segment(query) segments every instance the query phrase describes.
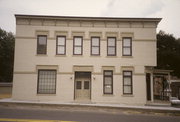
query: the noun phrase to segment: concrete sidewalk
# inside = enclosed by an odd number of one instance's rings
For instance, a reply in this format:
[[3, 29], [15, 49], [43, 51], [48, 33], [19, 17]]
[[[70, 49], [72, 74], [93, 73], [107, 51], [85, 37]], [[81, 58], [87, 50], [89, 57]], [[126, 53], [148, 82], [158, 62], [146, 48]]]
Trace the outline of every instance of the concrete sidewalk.
[[78, 107], [85, 108], [83, 107], [92, 108], [96, 108], [111, 109], [134, 110], [142, 111], [155, 112], [163, 112], [168, 113], [168, 112], [172, 113], [173, 112], [180, 113], [180, 108], [176, 107], [156, 105], [157, 106], [152, 105], [140, 106], [135, 105], [117, 104], [106, 104], [100, 103], [102, 104], [96, 103], [78, 103], [72, 102], [72, 103], [54, 102], [50, 101], [46, 102], [32, 101], [20, 101], [12, 100], [11, 98], [8, 98], [4, 99], [0, 99], [0, 106], [11, 106], [16, 105], [21, 106], [19, 105], [28, 106], [37, 106], [42, 107], [40, 106], [47, 107], [64, 108], [68, 107], [73, 108]]

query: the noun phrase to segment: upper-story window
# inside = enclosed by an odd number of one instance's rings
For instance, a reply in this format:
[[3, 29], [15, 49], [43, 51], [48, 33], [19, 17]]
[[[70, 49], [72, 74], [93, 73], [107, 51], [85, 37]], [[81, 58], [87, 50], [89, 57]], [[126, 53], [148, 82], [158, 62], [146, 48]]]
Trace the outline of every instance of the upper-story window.
[[56, 54], [59, 55], [65, 55], [66, 53], [66, 37], [64, 36], [57, 36], [56, 49]]
[[91, 55], [100, 55], [100, 37], [91, 37]]
[[37, 54], [46, 54], [47, 52], [47, 36], [45, 35], [38, 35], [37, 38]]
[[107, 56], [116, 56], [116, 37], [108, 37], [107, 44]]
[[126, 56], [132, 56], [132, 38], [130, 37], [124, 37], [123, 40], [122, 44], [123, 42], [122, 46], [123, 45], [122, 49], [122, 53], [124, 53], [121, 55]]
[[74, 37], [73, 44], [73, 54], [76, 55], [82, 55], [83, 51], [83, 38], [79, 36], [75, 36], [77, 37]]

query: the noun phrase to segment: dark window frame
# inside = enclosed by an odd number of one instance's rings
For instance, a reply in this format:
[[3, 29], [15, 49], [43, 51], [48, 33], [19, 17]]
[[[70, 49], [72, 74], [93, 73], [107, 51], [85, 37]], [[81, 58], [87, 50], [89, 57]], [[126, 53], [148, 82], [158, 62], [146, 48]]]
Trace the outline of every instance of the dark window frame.
[[[107, 56], [116, 56], [116, 51], [117, 45], [116, 47], [117, 42], [116, 37], [107, 37]], [[108, 40], [111, 38], [115, 39], [115, 46], [110, 46], [108, 44]], [[109, 46], [110, 48], [114, 47], [115, 49], [115, 54], [108, 54], [108, 52]]]
[[[100, 54], [100, 37], [96, 36], [92, 36], [91, 39], [91, 55], [95, 56], [99, 56]], [[92, 44], [93, 38], [98, 38], [99, 40], [99, 46], [93, 46]], [[93, 49], [92, 51], [93, 47], [98, 47], [99, 49], [99, 54], [93, 54]]]
[[[132, 95], [133, 93], [133, 75], [132, 71], [128, 70], [124, 70], [123, 73], [123, 94], [126, 95]], [[124, 83], [124, 81], [125, 83], [124, 78], [130, 78], [131, 80], [131, 85], [125, 85]], [[124, 86], [130, 86], [131, 88], [131, 92], [129, 93], [125, 93], [124, 90]], [[124, 73], [126, 72], [130, 72], [131, 74], [131, 76], [125, 76]]]
[[[103, 75], [103, 94], [111, 94], [109, 95], [113, 94], [113, 70], [104, 70]], [[112, 90], [111, 93], [105, 93], [105, 85], [106, 87], [105, 81], [105, 77], [110, 77], [112, 81], [111, 86]], [[111, 72], [112, 75], [105, 75], [105, 72]]]
[[[66, 55], [66, 36], [62, 36], [60, 35], [56, 37], [56, 55]], [[58, 38], [61, 37], [65, 38], [65, 40], [64, 45], [59, 45], [58, 44]], [[64, 53], [63, 54], [59, 53], [58, 52], [58, 48], [59, 46], [62, 47], [64, 47]]]
[[[132, 37], [123, 37], [122, 40], [122, 55], [125, 56], [132, 56]], [[130, 46], [124, 46], [124, 39], [130, 39]], [[124, 54], [124, 49], [126, 48], [130, 49], [130, 54]]]
[[[37, 45], [36, 54], [39, 55], [46, 55], [47, 53], [47, 35], [37, 35]], [[45, 53], [39, 53], [38, 51], [39, 41], [39, 37], [46, 37], [46, 44]]]
[[[81, 36], [74, 36], [73, 39], [73, 55], [83, 55], [83, 37]], [[75, 46], [75, 38], [81, 38], [81, 46]], [[75, 47], [81, 47], [81, 54], [75, 54]]]
[[[37, 94], [56, 94], [56, 90], [57, 80], [57, 70], [53, 69], [52, 70], [50, 69], [38, 69], [38, 73], [37, 86]], [[55, 71], [55, 90], [54, 88], [55, 92], [53, 93], [43, 93], [39, 92], [39, 80], [40, 74], [39, 76], [40, 72], [41, 71]]]

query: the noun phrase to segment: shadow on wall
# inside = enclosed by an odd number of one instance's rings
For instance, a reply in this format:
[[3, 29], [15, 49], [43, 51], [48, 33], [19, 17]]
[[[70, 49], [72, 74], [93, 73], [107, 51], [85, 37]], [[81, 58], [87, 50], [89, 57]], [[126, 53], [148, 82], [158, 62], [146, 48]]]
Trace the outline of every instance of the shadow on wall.
[[1, 84], [0, 82], [0, 99], [6, 98], [10, 98], [12, 94], [12, 83], [6, 83], [2, 82]]

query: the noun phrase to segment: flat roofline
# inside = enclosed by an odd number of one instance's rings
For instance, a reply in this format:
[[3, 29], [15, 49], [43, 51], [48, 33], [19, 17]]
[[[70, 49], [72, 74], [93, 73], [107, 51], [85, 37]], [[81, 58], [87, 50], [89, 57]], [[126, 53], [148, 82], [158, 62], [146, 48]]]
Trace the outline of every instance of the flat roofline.
[[99, 20], [103, 21], [101, 20], [112, 21], [149, 21], [160, 22], [162, 18], [135, 18], [131, 17], [133, 18], [129, 17], [89, 17], [73, 16], [58, 16], [42, 15], [29, 15], [19, 14], [15, 14], [15, 17], [18, 18], [26, 18], [39, 19], [43, 18], [44, 19], [62, 19], [77, 20], [97, 20], [101, 21]]

